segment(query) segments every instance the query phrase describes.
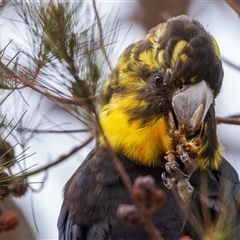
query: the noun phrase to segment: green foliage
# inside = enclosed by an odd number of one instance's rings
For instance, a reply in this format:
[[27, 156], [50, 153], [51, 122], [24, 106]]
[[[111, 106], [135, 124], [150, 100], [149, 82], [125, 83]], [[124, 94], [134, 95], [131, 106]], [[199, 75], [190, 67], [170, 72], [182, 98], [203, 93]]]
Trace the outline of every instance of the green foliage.
[[[43, 74], [44, 76], [44, 85], [47, 84], [53, 91], [57, 90], [58, 94], [63, 92], [62, 87], [71, 88], [72, 83], [77, 82], [80, 86], [82, 81], [86, 81], [90, 94], [95, 95], [99, 83], [98, 82], [103, 73], [102, 69], [104, 64], [103, 57], [100, 50], [100, 41], [97, 36], [97, 27], [92, 18], [92, 14], [87, 4], [82, 1], [69, 1], [64, 2], [60, 1], [48, 1], [30, 2], [23, 1], [15, 5], [19, 14], [26, 24], [29, 36], [28, 41], [31, 52], [24, 52], [31, 64], [31, 71], [28, 71], [28, 80], [43, 82]], [[52, 86], [53, 82], [61, 86], [57, 89], [56, 85]], [[85, 84], [82, 88], [86, 87]]]

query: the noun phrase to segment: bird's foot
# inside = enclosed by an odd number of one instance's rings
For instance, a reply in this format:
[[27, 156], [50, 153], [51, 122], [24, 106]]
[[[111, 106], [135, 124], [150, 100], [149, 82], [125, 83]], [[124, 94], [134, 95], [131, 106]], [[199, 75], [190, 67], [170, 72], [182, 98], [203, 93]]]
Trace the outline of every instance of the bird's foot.
[[[167, 154], [167, 162], [165, 165], [166, 173], [165, 171], [162, 175], [163, 183], [168, 189], [177, 188], [179, 194], [182, 200], [186, 203], [190, 201], [192, 195], [193, 189], [189, 181], [189, 179], [196, 168], [196, 161], [190, 157], [188, 153], [184, 150], [182, 145], [180, 145], [178, 149], [179, 154], [179, 158], [176, 158], [175, 154], [171, 152]], [[169, 174], [169, 177], [165, 176]]]

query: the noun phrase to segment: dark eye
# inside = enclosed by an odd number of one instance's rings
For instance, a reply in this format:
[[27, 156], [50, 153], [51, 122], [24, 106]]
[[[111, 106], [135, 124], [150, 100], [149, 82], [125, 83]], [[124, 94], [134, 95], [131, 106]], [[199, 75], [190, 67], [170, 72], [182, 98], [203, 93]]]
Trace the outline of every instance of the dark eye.
[[181, 84], [178, 89], [181, 90], [185, 89], [184, 88], [183, 84], [182, 86]]
[[181, 84], [183, 85], [178, 86], [178, 91], [183, 91], [189, 86], [187, 85]]
[[163, 81], [163, 76], [159, 74], [156, 74], [154, 77], [154, 82], [156, 85], [157, 86], [162, 85]]

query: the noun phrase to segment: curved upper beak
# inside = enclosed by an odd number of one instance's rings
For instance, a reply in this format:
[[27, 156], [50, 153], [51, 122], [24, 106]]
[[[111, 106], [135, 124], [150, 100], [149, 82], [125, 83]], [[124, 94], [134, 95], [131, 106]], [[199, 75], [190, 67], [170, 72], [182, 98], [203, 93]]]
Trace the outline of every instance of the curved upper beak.
[[193, 135], [199, 128], [203, 121], [210, 107], [213, 102], [214, 98], [212, 90], [209, 88], [204, 80], [200, 82], [189, 86], [177, 91], [174, 95], [172, 99], [172, 106], [178, 122], [182, 126], [183, 124], [185, 134], [189, 136]]

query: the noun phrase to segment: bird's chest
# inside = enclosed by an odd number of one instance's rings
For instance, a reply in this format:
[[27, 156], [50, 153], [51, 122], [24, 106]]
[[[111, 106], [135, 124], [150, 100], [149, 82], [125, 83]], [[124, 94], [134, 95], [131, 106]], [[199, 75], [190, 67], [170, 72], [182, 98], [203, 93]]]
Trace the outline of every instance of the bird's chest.
[[[101, 228], [103, 222], [106, 223], [104, 228], [108, 226], [106, 231], [108, 237], [105, 239], [115, 239], [113, 240], [128, 239], [151, 239], [145, 229], [141, 219], [139, 219], [139, 223], [132, 227], [128, 226], [125, 222], [118, 218], [117, 213], [119, 206], [123, 204], [139, 206], [134, 203], [130, 195], [127, 191], [119, 177], [116, 181], [111, 183], [105, 182], [105, 184], [98, 182], [92, 182], [92, 188], [85, 197], [85, 209], [89, 219], [91, 217], [96, 228]], [[172, 192], [165, 187], [162, 182], [161, 177], [162, 170], [156, 170], [150, 168], [144, 169], [141, 168], [136, 171], [133, 169], [128, 173], [133, 182], [137, 176], [143, 176], [150, 175], [154, 177], [158, 188], [163, 189], [166, 195], [166, 201], [156, 210], [154, 214], [150, 217], [154, 224], [160, 231], [164, 238], [164, 239], [169, 240], [179, 239], [184, 223], [184, 215], [179, 207], [176, 199], [173, 195]], [[146, 208], [151, 208], [152, 203], [146, 200]]]

